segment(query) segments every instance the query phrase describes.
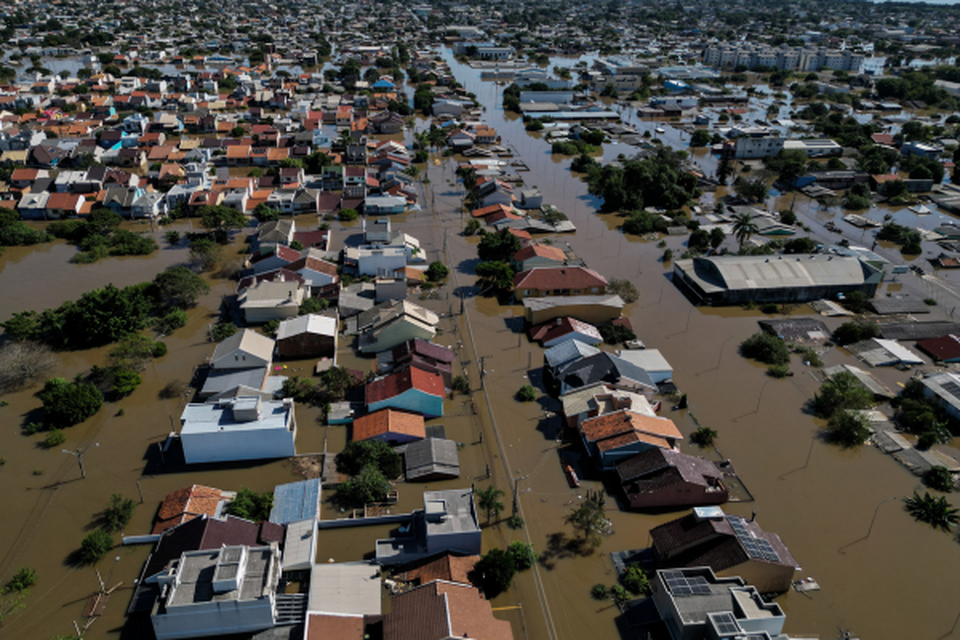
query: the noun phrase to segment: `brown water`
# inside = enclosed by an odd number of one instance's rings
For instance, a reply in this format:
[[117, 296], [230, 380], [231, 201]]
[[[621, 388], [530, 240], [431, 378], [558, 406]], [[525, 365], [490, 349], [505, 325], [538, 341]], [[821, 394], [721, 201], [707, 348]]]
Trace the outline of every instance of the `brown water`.
[[[913, 522], [891, 498], [909, 495], [919, 482], [890, 458], [869, 447], [847, 452], [816, 440], [820, 423], [802, 411], [818, 384], [795, 361], [793, 379], [771, 380], [760, 367], [737, 356], [736, 345], [757, 329], [758, 311], [695, 308], [670, 284], [656, 244], [619, 234], [617, 216], [593, 214], [597, 201], [565, 169], [567, 160], [550, 157], [547, 144], [527, 135], [518, 120], [497, 110], [499, 88], [475, 80], [479, 73], [454, 65], [455, 74], [488, 106], [485, 117], [530, 167], [525, 182], [535, 185], [579, 227], [577, 234], [559, 238], [608, 278], [621, 277], [635, 281], [642, 298], [627, 310], [640, 338], [666, 355], [700, 422], [719, 431], [719, 448], [735, 465], [756, 502], [727, 506], [729, 512], [745, 515], [756, 509], [761, 526], [780, 535], [804, 568], [797, 577], [814, 576], [824, 589], [809, 596], [790, 593], [777, 598], [788, 614], [786, 632], [833, 637], [840, 625], [868, 638], [945, 637], [957, 617], [958, 545], [950, 536]], [[88, 479], [80, 482], [74, 457], [37, 448], [38, 437], [19, 434], [21, 417], [40, 406], [31, 389], [5, 396], [0, 446], [7, 526], [0, 528], [0, 579], [24, 565], [37, 568], [39, 579], [23, 612], [8, 619], [0, 637], [42, 638], [69, 633], [98, 584], [93, 567], [74, 567], [67, 560], [113, 491], [137, 498], [138, 479], [145, 498], [129, 527], [131, 533], [147, 532], [159, 501], [169, 492], [197, 482], [233, 491], [244, 485], [259, 492], [298, 478], [284, 461], [211, 468], [172, 469], [157, 464], [157, 445], [175, 425], [180, 403], [157, 398], [158, 390], [173, 379], [187, 380], [212, 349], [205, 336], [222, 296], [232, 294], [233, 282], [212, 279], [213, 290], [191, 314], [190, 324], [166, 339], [171, 353], [147, 367], [143, 384], [134, 394], [68, 431], [67, 449], [100, 443], [85, 456]], [[439, 342], [455, 347], [473, 389], [479, 388], [478, 355], [486, 356], [486, 388], [500, 440], [495, 437], [484, 394], [474, 391], [477, 417], [460, 396], [448, 402], [443, 423], [450, 438], [461, 443], [462, 479], [426, 485], [399, 485], [399, 512], [422, 506], [422, 490], [486, 484], [487, 464], [510, 512], [511, 477], [522, 477], [519, 494], [526, 530], [518, 533], [498, 524], [486, 529], [485, 549], [528, 538], [541, 553], [554, 533], [573, 534], [562, 518], [586, 491], [601, 486], [587, 471], [581, 489], [568, 489], [558, 460], [557, 419], [545, 420], [544, 409], [556, 410], [556, 402], [519, 404], [511, 398], [519, 386], [536, 378], [543, 351], [518, 334], [520, 308], [499, 306], [494, 300], [468, 298], [467, 316], [443, 320]], [[513, 588], [493, 601], [499, 616], [512, 621], [516, 638], [617, 638], [617, 609], [589, 599], [589, 586], [616, 580], [607, 552], [647, 546], [649, 528], [681, 514], [651, 516], [619, 512], [610, 498], [608, 514], [614, 531], [593, 556], [561, 556], [518, 577]], [[27, 250], [11, 249], [0, 259], [0, 290], [8, 293], [0, 318], [22, 309], [51, 307], [97, 285], [138, 283], [186, 257], [182, 249], [164, 249], [147, 258], [109, 259], [92, 266], [69, 265], [72, 248], [57, 244]], [[462, 224], [453, 161], [430, 166], [423, 212], [405, 215], [402, 228], [420, 239], [429, 260], [442, 259], [457, 271], [438, 299], [422, 303], [441, 314], [459, 308], [452, 288], [472, 285], [476, 240], [457, 236]], [[150, 637], [133, 622], [122, 631], [129, 590], [147, 556], [146, 546], [119, 548], [97, 565], [107, 586], [124, 583], [87, 637]], [[318, 543], [318, 559], [353, 560], [373, 552], [373, 541], [389, 534], [389, 526], [345, 531], [324, 531]], [[348, 439], [347, 428], [317, 426], [316, 412], [298, 408], [298, 451], [339, 450]], [[62, 354], [56, 375], [71, 376], [103, 361], [104, 350]], [[837, 213], [803, 206], [802, 196], [796, 206], [801, 219], [817, 230]], [[688, 412], [664, 411], [687, 435], [696, 427]], [[908, 375], [891, 370], [878, 373], [891, 387]], [[825, 363], [854, 362], [846, 352], [832, 350]], [[913, 276], [902, 276], [902, 285], [921, 292], [926, 285]], [[335, 244], [358, 231], [334, 224]], [[349, 355], [347, 342], [340, 349], [351, 366], [372, 362]], [[837, 551], [865, 536], [876, 509], [877, 519], [869, 537]], [[667, 239], [677, 254], [684, 238]], [[343, 515], [325, 504], [324, 518]], [[578, 451], [564, 449], [561, 454], [576, 461]]]

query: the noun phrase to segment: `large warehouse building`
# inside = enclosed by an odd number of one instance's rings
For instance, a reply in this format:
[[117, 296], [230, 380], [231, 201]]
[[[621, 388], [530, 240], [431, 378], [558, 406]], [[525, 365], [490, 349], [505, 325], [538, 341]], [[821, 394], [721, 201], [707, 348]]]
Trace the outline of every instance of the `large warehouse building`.
[[882, 280], [883, 273], [856, 258], [824, 254], [701, 257], [674, 262], [674, 283], [698, 302], [711, 305], [732, 305], [750, 302], [765, 303], [802, 302], [824, 298], [836, 299], [837, 295], [860, 291], [872, 298]]

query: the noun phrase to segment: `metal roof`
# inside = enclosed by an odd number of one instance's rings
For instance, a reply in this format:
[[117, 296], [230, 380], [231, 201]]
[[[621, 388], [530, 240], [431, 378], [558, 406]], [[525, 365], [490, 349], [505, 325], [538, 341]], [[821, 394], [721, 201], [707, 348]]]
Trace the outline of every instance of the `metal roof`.
[[740, 289], [753, 289], [834, 285], [850, 285], [863, 284], [866, 279], [859, 259], [816, 254], [803, 254], [784, 256], [726, 256], [695, 258], [694, 265], [698, 277], [708, 274], [720, 279], [715, 284], [715, 288]]
[[367, 615], [380, 615], [382, 611], [381, 606], [381, 582], [378, 576], [379, 568], [366, 562], [351, 562], [331, 564], [315, 564], [313, 568], [310, 583], [308, 612], [319, 612]]
[[437, 438], [427, 438], [408, 444], [404, 453], [407, 481], [427, 475], [440, 474], [459, 476], [460, 469], [456, 443], [450, 440]]
[[285, 524], [301, 520], [318, 518], [321, 489], [320, 478], [315, 478], [292, 483], [277, 485], [274, 490], [274, 498], [269, 521], [278, 524]]

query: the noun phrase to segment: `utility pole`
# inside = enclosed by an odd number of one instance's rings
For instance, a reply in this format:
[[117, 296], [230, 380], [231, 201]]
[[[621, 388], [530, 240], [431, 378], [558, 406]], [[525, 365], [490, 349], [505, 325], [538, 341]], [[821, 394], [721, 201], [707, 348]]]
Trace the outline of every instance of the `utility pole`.
[[82, 479], [85, 479], [85, 470], [83, 464], [83, 456], [90, 448], [99, 447], [99, 443], [94, 443], [82, 449], [78, 447], [75, 451], [64, 449], [63, 448], [62, 453], [66, 453], [75, 456], [77, 459]]
[[519, 490], [518, 492], [519, 485], [519, 481], [524, 479], [528, 479], [530, 477], [527, 475], [514, 478], [514, 490], [512, 510], [512, 516], [517, 518], [518, 514], [519, 506], [518, 502], [519, 498]]

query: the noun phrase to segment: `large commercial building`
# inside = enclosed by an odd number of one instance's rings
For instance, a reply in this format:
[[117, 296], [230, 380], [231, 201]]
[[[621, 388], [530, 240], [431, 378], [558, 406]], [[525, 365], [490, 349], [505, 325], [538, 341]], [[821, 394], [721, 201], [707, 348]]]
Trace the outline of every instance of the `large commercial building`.
[[784, 46], [778, 47], [744, 43], [738, 45], [716, 44], [706, 48], [703, 55], [703, 63], [709, 66], [721, 68], [745, 67], [749, 69], [760, 67], [783, 70], [818, 71], [824, 68], [858, 73], [865, 59], [864, 55], [846, 50], [831, 50], [823, 47], [817, 48], [801, 48]]
[[873, 298], [884, 274], [857, 258], [818, 254], [741, 256], [724, 256], [704, 257], [675, 261], [673, 282], [693, 297], [697, 302], [712, 305], [731, 305], [749, 302], [801, 302], [823, 298], [836, 299], [838, 295], [859, 291]]

